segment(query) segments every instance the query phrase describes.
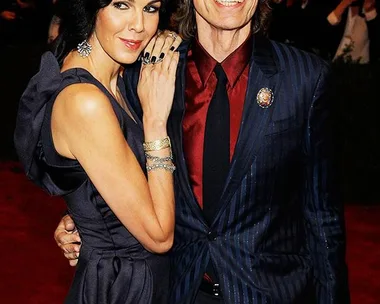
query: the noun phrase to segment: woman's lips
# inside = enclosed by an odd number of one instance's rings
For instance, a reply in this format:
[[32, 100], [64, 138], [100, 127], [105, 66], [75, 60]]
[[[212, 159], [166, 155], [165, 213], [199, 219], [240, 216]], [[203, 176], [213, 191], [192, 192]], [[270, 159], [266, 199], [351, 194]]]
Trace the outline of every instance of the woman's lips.
[[140, 48], [142, 41], [143, 40], [133, 40], [120, 38], [120, 39], [124, 44], [127, 47], [132, 50], [138, 50]]

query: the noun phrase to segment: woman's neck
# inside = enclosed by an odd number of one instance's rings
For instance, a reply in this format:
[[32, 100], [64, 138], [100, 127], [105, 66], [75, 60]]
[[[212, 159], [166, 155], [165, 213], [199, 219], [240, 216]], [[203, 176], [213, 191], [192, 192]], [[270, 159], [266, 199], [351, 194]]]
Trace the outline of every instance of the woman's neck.
[[72, 68], [82, 68], [86, 70], [102, 84], [108, 90], [114, 95], [118, 94], [117, 93], [117, 80], [122, 71], [122, 67], [119, 63], [114, 61], [103, 49], [99, 43], [95, 38], [88, 42], [92, 45], [92, 51], [88, 57], [81, 57], [79, 53], [76, 50], [71, 52], [65, 59], [63, 64], [62, 71]]

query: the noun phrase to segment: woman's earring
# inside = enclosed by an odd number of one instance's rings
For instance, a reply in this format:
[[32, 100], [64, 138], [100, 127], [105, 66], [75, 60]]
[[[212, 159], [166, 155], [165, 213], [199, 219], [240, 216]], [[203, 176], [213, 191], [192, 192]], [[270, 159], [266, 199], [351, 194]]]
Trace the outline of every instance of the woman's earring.
[[80, 56], [84, 58], [89, 56], [92, 50], [92, 46], [86, 41], [88, 40], [84, 40], [84, 41], [78, 44], [77, 46], [77, 50], [80, 55]]

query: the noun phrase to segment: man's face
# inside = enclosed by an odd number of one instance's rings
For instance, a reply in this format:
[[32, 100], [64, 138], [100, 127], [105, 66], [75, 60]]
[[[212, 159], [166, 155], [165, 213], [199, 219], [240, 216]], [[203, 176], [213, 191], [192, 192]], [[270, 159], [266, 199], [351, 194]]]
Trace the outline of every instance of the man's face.
[[197, 20], [201, 18], [212, 27], [218, 30], [234, 30], [242, 28], [251, 23], [251, 20], [255, 12], [259, 0], [192, 0], [195, 8]]

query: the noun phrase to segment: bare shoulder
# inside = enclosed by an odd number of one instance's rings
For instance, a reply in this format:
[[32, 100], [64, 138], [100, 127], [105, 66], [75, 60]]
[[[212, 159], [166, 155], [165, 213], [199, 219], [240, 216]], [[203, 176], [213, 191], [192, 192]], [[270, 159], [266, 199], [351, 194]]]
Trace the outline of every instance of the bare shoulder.
[[108, 98], [99, 88], [92, 84], [86, 83], [77, 83], [69, 86], [62, 90], [57, 97], [54, 105], [55, 111], [64, 116], [71, 121], [79, 118], [84, 119], [106, 114], [112, 108]]
[[54, 104], [52, 114], [52, 130], [54, 143], [58, 152], [64, 156], [78, 159], [82, 149], [92, 147], [97, 147], [93, 149], [98, 149], [105, 140], [110, 137], [109, 134], [116, 134], [120, 127], [108, 97], [96, 86], [88, 83], [77, 83], [69, 86], [62, 90], [57, 97]]

